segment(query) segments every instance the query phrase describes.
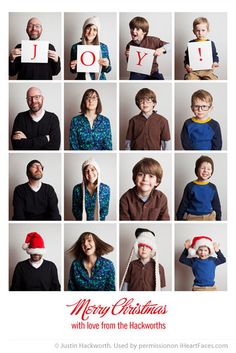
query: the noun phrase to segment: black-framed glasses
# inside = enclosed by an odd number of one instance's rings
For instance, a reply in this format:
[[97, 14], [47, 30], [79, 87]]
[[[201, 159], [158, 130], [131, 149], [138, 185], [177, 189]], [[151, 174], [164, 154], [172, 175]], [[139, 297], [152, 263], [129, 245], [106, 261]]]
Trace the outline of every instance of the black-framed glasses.
[[34, 100], [37, 101], [39, 101], [42, 96], [43, 95], [34, 95], [36, 96], [32, 96], [26, 97], [27, 102], [30, 102]]
[[210, 110], [208, 109], [212, 106], [208, 105], [192, 105], [192, 107], [194, 110], [198, 110], [199, 111], [200, 110], [205, 111]]

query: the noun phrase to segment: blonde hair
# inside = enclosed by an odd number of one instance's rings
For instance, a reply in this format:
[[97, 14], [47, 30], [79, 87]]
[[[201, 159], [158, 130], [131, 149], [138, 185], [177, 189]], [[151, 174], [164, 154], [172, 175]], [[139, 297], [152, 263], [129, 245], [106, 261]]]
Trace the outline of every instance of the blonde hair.
[[213, 98], [211, 94], [207, 91], [201, 89], [201, 90], [196, 91], [192, 94], [191, 101], [191, 105], [193, 106], [196, 100], [196, 99], [200, 99], [200, 100], [208, 102], [211, 106], [213, 102]]
[[207, 25], [208, 32], [209, 30], [209, 22], [207, 18], [203, 17], [200, 17], [196, 18], [193, 22], [193, 30], [195, 30], [195, 29], [198, 24], [202, 24], [203, 23]]

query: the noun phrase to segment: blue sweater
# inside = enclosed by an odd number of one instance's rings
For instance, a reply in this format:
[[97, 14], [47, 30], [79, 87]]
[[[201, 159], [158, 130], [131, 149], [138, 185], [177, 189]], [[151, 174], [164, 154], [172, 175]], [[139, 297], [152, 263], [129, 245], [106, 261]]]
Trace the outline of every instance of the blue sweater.
[[73, 150], [112, 150], [112, 140], [110, 122], [108, 118], [99, 114], [94, 121], [92, 128], [90, 126], [89, 122], [87, 118], [83, 113], [73, 118], [71, 122], [70, 129], [70, 148]]
[[195, 278], [194, 281], [194, 285], [202, 287], [207, 286], [205, 287], [209, 287], [214, 286], [215, 282], [215, 272], [216, 266], [217, 266], [226, 262], [226, 260], [224, 256], [220, 250], [216, 252], [217, 258], [210, 256], [206, 259], [201, 259], [197, 257], [191, 258], [187, 258], [188, 254], [188, 250], [184, 249], [179, 259], [180, 262], [192, 268], [193, 274]]
[[183, 220], [184, 214], [189, 213], [195, 215], [205, 215], [210, 213], [214, 210], [216, 213], [216, 220], [221, 220], [221, 207], [219, 198], [216, 186], [212, 183], [208, 182], [204, 182], [192, 181], [186, 185], [182, 199], [177, 212], [177, 220]]
[[[106, 58], [109, 60], [109, 64], [108, 67], [102, 67], [102, 69], [100, 75], [99, 80], [106, 80], [106, 78], [105, 73], [109, 73], [111, 70], [111, 64], [109, 56], [108, 48], [106, 44], [100, 42], [100, 46], [101, 56], [102, 58]], [[72, 47], [71, 50], [70, 61], [77, 60], [77, 45], [82, 45], [82, 42], [77, 42], [79, 43], [75, 43]], [[85, 80], [85, 73], [81, 72], [77, 72], [77, 68], [73, 69], [69, 69], [72, 73], [77, 73], [77, 75], [76, 80]], [[95, 73], [90, 73], [90, 76], [91, 80], [95, 80]]]
[[[211, 41], [212, 51], [213, 62], [217, 62], [218, 64], [219, 60], [219, 59], [215, 44], [213, 41]], [[188, 50], [187, 48], [185, 52], [184, 65], [189, 65], [189, 57]], [[200, 40], [194, 39], [189, 42], [189, 43], [196, 42], [197, 42]], [[206, 40], [209, 41], [209, 39]]]
[[103, 257], [98, 257], [92, 270], [91, 277], [89, 277], [88, 271], [84, 268], [83, 260], [74, 260], [71, 265], [69, 281], [68, 286], [68, 290], [73, 291], [115, 291], [115, 270], [112, 261]]
[[218, 122], [210, 118], [202, 121], [194, 117], [186, 120], [183, 126], [181, 133], [181, 139], [182, 145], [185, 150], [221, 150], [222, 146], [222, 139], [220, 126]]
[[[101, 183], [100, 182], [99, 193], [100, 218], [101, 221], [104, 221], [108, 213], [109, 208], [110, 194], [110, 189], [108, 185]], [[73, 194], [72, 201], [73, 202], [72, 209], [73, 214], [76, 220], [82, 220], [83, 200], [82, 183], [76, 185], [73, 190]], [[87, 221], [94, 221], [94, 213], [96, 202], [97, 195], [97, 191], [95, 191], [92, 196], [85, 187], [85, 208], [87, 216]]]

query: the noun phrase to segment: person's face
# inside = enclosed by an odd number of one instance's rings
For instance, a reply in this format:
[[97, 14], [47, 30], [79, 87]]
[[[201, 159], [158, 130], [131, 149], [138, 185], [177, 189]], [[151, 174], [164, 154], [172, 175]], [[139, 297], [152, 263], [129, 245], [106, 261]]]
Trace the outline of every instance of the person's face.
[[191, 108], [195, 116], [196, 117], [201, 120], [203, 120], [210, 116], [209, 115], [212, 109], [212, 107], [209, 102], [202, 100], [198, 98], [196, 98]]
[[93, 42], [95, 39], [97, 35], [98, 31], [97, 27], [94, 25], [90, 25], [85, 28], [84, 36], [87, 43], [93, 43]]
[[42, 256], [41, 254], [31, 254], [30, 257], [33, 262], [37, 262], [41, 260]]
[[31, 112], [35, 113], [41, 110], [43, 106], [44, 97], [42, 96], [41, 91], [37, 88], [30, 88], [27, 92], [27, 96], [26, 98], [28, 106]]
[[92, 184], [96, 182], [98, 177], [98, 174], [96, 168], [92, 165], [88, 165], [84, 170], [84, 176], [87, 182], [92, 183]]
[[34, 163], [29, 169], [28, 175], [29, 179], [36, 180], [40, 180], [43, 176], [43, 168], [40, 163]]
[[36, 40], [40, 38], [42, 31], [42, 26], [39, 20], [40, 19], [35, 18], [31, 18], [33, 19], [30, 19], [27, 25], [26, 31], [31, 41], [32, 40]]
[[151, 98], [149, 98], [145, 97], [145, 98], [139, 100], [139, 105], [140, 109], [142, 112], [143, 113], [148, 115], [152, 113], [155, 106], [155, 105]]
[[211, 164], [207, 162], [203, 162], [200, 166], [198, 170], [198, 179], [201, 181], [205, 181], [207, 180], [211, 177], [212, 173], [212, 166]]
[[197, 255], [198, 255], [200, 259], [204, 259], [208, 258], [210, 254], [209, 255], [209, 250], [207, 246], [200, 246], [197, 251]]
[[151, 174], [144, 174], [143, 172], [139, 172], [136, 177], [136, 183], [135, 183], [138, 193], [140, 193], [143, 195], [149, 195], [154, 188], [158, 185], [156, 176]]
[[85, 103], [86, 101], [86, 109], [90, 111], [95, 111], [97, 107], [98, 102], [98, 98], [96, 93], [94, 93], [96, 92], [92, 93], [87, 97]]
[[197, 38], [199, 40], [203, 40], [207, 39], [207, 36], [209, 31], [207, 27], [207, 24], [205, 23], [201, 23], [197, 25], [196, 26], [193, 31], [193, 32]]
[[86, 256], [90, 256], [95, 254], [96, 252], [96, 246], [92, 235], [88, 235], [84, 240], [84, 242], [82, 244], [82, 249]]
[[142, 32], [144, 31], [140, 28], [139, 29], [135, 28], [134, 29], [130, 29], [130, 32], [132, 40], [139, 43], [141, 42], [146, 34], [146, 32]]
[[151, 254], [152, 250], [148, 247], [144, 245], [143, 246], [139, 246], [138, 249], [138, 255], [141, 260], [150, 260], [151, 256]]

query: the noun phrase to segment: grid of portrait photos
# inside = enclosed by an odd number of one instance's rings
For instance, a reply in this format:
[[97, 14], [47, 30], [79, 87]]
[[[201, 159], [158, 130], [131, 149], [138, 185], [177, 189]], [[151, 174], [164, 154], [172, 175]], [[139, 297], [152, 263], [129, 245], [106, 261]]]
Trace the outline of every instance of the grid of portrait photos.
[[9, 291], [158, 291], [227, 290], [227, 121], [227, 14], [219, 12], [87, 12], [9, 12], [9, 152]]

